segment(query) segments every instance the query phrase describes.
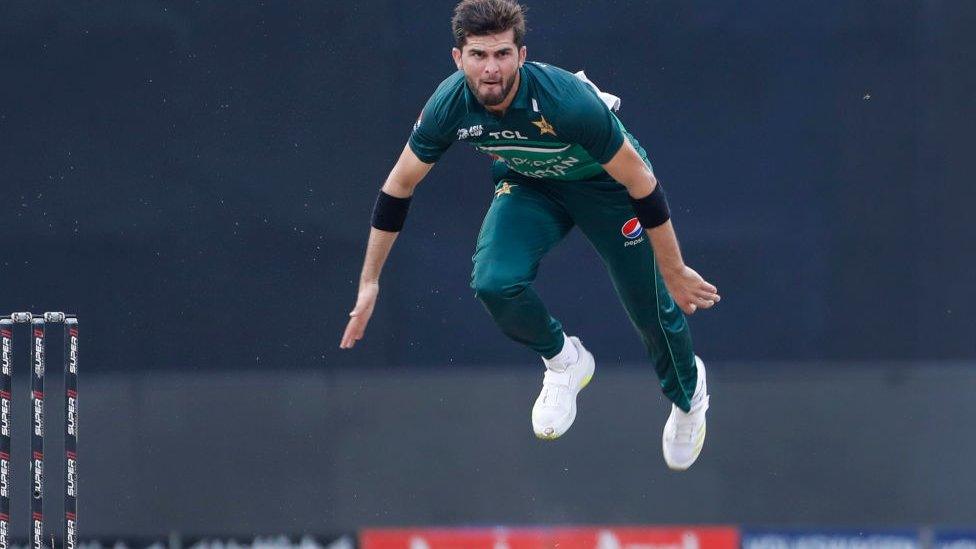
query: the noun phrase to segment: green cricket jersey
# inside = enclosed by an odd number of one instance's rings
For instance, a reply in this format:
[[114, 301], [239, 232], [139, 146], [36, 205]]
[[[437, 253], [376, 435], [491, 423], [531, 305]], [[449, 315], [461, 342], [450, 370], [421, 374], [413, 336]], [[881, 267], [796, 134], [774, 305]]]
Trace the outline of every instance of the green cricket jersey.
[[566, 181], [597, 180], [612, 180], [600, 165], [607, 162], [619, 151], [624, 139], [628, 139], [644, 160], [649, 163], [645, 151], [589, 85], [565, 70], [544, 63], [528, 62], [519, 69], [520, 81], [516, 95], [504, 116], [493, 115], [481, 105], [468, 87], [462, 70], [457, 71], [440, 84], [425, 106], [409, 139], [409, 147], [424, 163], [434, 163], [455, 141], [464, 142], [503, 161], [512, 170], [528, 177]]

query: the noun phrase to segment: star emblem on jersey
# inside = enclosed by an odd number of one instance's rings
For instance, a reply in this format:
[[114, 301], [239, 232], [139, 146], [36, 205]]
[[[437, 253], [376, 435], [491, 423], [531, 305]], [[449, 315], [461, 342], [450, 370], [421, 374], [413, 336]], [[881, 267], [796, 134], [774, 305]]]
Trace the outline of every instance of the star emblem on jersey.
[[532, 123], [538, 127], [540, 131], [540, 135], [550, 134], [556, 136], [554, 128], [543, 116], [537, 121], [532, 121]]
[[503, 182], [500, 188], [495, 191], [495, 196], [496, 198], [504, 194], [511, 194], [511, 189], [518, 185], [512, 185], [507, 182]]

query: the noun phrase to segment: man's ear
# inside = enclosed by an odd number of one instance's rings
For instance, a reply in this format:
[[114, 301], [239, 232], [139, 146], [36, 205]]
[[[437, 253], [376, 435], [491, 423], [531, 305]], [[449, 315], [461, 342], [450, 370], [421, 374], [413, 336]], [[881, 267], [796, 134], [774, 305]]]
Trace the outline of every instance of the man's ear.
[[461, 59], [462, 51], [456, 47], [452, 49], [452, 57], [458, 69], [462, 69]]

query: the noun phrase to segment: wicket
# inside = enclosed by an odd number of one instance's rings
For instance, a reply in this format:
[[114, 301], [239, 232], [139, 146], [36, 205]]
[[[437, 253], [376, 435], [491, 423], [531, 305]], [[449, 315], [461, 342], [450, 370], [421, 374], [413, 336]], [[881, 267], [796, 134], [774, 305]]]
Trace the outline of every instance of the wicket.
[[45, 344], [46, 328], [48, 324], [62, 324], [64, 328], [64, 384], [65, 388], [64, 475], [65, 494], [64, 505], [64, 530], [63, 549], [76, 549], [78, 536], [77, 521], [78, 480], [77, 460], [78, 408], [77, 396], [79, 326], [77, 317], [60, 312], [48, 312], [41, 315], [22, 312], [0, 317], [0, 343], [2, 347], [0, 379], [0, 549], [7, 549], [10, 545], [10, 468], [11, 434], [10, 423], [14, 343], [13, 338], [15, 325], [23, 324], [29, 327], [28, 362], [32, 371], [30, 387], [30, 446], [29, 475], [31, 484], [29, 547], [33, 549], [48, 549], [44, 536], [43, 496], [44, 490], [44, 404]]

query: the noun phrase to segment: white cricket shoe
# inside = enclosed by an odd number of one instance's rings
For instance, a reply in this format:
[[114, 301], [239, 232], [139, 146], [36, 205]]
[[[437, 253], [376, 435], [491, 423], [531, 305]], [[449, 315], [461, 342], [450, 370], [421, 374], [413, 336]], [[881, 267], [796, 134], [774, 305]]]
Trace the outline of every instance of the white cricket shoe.
[[584, 348], [577, 337], [567, 337], [565, 343], [574, 345], [579, 357], [574, 363], [564, 364], [547, 360], [542, 390], [534, 405], [532, 412], [532, 425], [536, 436], [541, 439], [551, 440], [560, 437], [572, 426], [577, 413], [576, 396], [591, 381], [595, 368], [595, 362], [592, 354]]
[[672, 403], [672, 410], [664, 428], [662, 440], [663, 453], [665, 461], [670, 469], [678, 471], [683, 471], [687, 469], [695, 462], [701, 451], [704, 443], [706, 432], [706, 412], [709, 406], [709, 397], [707, 390], [705, 368], [701, 359], [695, 356], [698, 378], [695, 392], [692, 398], [690, 411], [686, 413]]

